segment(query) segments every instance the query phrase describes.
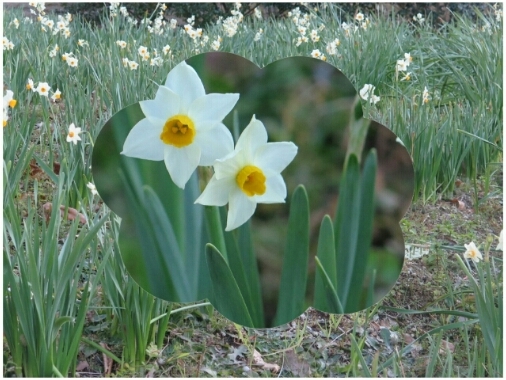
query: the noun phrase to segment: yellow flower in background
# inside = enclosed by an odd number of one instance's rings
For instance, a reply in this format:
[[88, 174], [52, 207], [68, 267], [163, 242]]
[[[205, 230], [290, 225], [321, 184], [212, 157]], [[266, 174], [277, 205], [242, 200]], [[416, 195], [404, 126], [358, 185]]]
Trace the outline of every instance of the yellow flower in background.
[[481, 252], [479, 251], [474, 242], [470, 242], [472, 243], [466, 244], [464, 245], [466, 249], [465, 253], [464, 254], [464, 258], [473, 260], [476, 263], [483, 259]]
[[165, 85], [160, 86], [154, 100], [140, 101], [140, 106], [146, 118], [138, 122], [132, 129], [126, 139], [121, 154], [131, 157], [156, 161], [164, 161], [167, 169], [174, 183], [179, 187], [183, 189], [197, 166], [211, 166], [216, 159], [223, 157], [233, 150], [233, 141], [231, 133], [222, 122], [223, 118], [232, 110], [239, 98], [239, 94], [206, 94], [203, 84], [194, 69], [183, 61], [169, 72]]
[[67, 137], [67, 142], [73, 142], [75, 146], [76, 144], [77, 146], [77, 142], [81, 140], [81, 137], [79, 135], [81, 132], [81, 128], [78, 127], [76, 128], [73, 122], [69, 127], [69, 129]]
[[238, 140], [234, 151], [214, 163], [214, 174], [210, 181], [195, 203], [206, 205], [223, 206], [229, 203], [226, 231], [232, 230], [242, 225], [253, 215], [258, 203], [284, 203], [287, 195], [286, 185], [280, 173], [291, 163], [298, 151], [297, 146], [291, 142], [285, 142], [267, 143], [267, 132], [262, 122], [253, 117], [249, 124], [242, 133]]

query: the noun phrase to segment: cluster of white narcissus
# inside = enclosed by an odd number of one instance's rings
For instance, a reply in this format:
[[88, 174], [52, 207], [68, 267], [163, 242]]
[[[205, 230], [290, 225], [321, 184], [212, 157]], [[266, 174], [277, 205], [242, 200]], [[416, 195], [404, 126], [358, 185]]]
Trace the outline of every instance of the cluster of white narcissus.
[[291, 142], [268, 143], [266, 130], [262, 122], [253, 117], [237, 141], [235, 148], [233, 139], [229, 130], [222, 122], [226, 115], [233, 109], [239, 98], [239, 94], [207, 94], [197, 72], [183, 61], [169, 72], [164, 86], [160, 86], [153, 100], [140, 101], [140, 105], [145, 117], [136, 124], [129, 133], [124, 143], [122, 154], [131, 157], [156, 161], [163, 160], [174, 183], [183, 189], [193, 173], [198, 166], [213, 166], [215, 172], [207, 186], [195, 202], [205, 205], [223, 206], [229, 203], [226, 231], [234, 229], [246, 222], [254, 213], [257, 203], [281, 203], [285, 201], [287, 192], [285, 183], [280, 173], [294, 159], [298, 148]]

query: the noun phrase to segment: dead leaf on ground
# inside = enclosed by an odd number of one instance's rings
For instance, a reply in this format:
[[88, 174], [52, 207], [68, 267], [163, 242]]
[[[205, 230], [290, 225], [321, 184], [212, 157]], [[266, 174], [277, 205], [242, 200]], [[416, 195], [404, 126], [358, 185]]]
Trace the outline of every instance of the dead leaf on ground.
[[460, 200], [456, 199], [458, 198], [454, 198], [449, 201], [450, 202], [457, 207], [461, 211], [466, 209], [465, 203]]
[[311, 373], [310, 366], [308, 362], [302, 359], [295, 353], [293, 349], [292, 349], [285, 352], [285, 362], [284, 367], [291, 372], [296, 376], [301, 377], [309, 377]]
[[455, 349], [455, 345], [453, 343], [443, 340], [441, 340], [441, 345], [439, 350], [439, 354], [444, 354], [448, 351], [452, 353], [453, 353]]
[[86, 361], [80, 361], [76, 367], [76, 371], [79, 372], [84, 370], [88, 368], [89, 366], [88, 362]]
[[[66, 209], [68, 209], [67, 215], [67, 219], [70, 221], [79, 218], [80, 223], [85, 224], [87, 220], [84, 214], [80, 213], [75, 209], [70, 207], [66, 208], [68, 207], [61, 205], [60, 208], [60, 213], [62, 217], [64, 217]], [[46, 202], [42, 207], [45, 216], [46, 222], [46, 223], [49, 222], [50, 217], [52, 212], [52, 208], [53, 206], [51, 202]]]
[[55, 161], [54, 163], [53, 161], [53, 171], [55, 174], [59, 175], [60, 171], [60, 163]]
[[260, 353], [255, 349], [253, 355], [253, 364], [256, 365], [263, 367], [264, 369], [272, 371], [277, 373], [281, 370], [280, 369], [279, 365], [275, 364], [266, 363], [263, 359]]
[[[103, 352], [104, 371], [104, 375], [107, 377], [109, 377], [112, 371], [112, 368], [113, 360], [104, 353]], [[101, 346], [105, 349], [107, 350], [109, 349], [105, 343], [101, 342], [100, 345]]]
[[38, 178], [43, 174], [43, 170], [38, 166], [35, 159], [32, 159], [29, 164], [30, 168], [30, 177], [34, 178]]

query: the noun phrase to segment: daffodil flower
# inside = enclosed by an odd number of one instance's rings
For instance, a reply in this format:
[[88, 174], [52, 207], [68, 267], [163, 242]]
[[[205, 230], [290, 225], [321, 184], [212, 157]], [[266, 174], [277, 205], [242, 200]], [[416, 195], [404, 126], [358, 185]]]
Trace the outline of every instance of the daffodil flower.
[[39, 95], [48, 97], [50, 87], [47, 82], [39, 82], [38, 86], [33, 90], [39, 93]]
[[244, 224], [254, 213], [257, 203], [284, 203], [287, 195], [286, 185], [280, 173], [294, 158], [297, 152], [297, 146], [291, 142], [267, 143], [267, 133], [263, 123], [254, 117], [242, 133], [233, 152], [214, 163], [214, 174], [210, 181], [195, 203], [206, 205], [224, 206], [229, 203], [226, 231], [230, 231]]
[[473, 260], [476, 263], [483, 259], [481, 252], [479, 251], [474, 242], [472, 242], [468, 244], [464, 244], [466, 250], [464, 254], [464, 258]]
[[206, 94], [203, 84], [193, 68], [183, 62], [173, 69], [168, 75], [164, 86], [160, 86], [154, 100], [141, 101], [140, 106], [146, 118], [138, 122], [129, 133], [124, 144], [122, 154], [131, 157], [157, 161], [163, 160], [174, 183], [179, 187], [183, 189], [197, 166], [211, 166], [216, 159], [224, 157], [233, 150], [233, 139], [231, 133], [222, 122], [223, 118], [232, 110], [239, 98], [239, 94]]
[[76, 144], [77, 146], [77, 141], [81, 140], [81, 138], [79, 135], [81, 132], [81, 128], [78, 127], [76, 128], [73, 122], [69, 127], [69, 129], [67, 137], [67, 142], [73, 142], [75, 146]]

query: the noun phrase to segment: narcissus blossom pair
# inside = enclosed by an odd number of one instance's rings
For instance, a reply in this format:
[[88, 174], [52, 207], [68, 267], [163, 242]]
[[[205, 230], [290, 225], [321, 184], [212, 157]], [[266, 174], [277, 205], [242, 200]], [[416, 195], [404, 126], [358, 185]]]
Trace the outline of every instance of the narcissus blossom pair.
[[214, 174], [205, 190], [195, 203], [220, 206], [230, 203], [226, 231], [234, 229], [246, 222], [254, 213], [257, 203], [275, 203], [284, 202], [286, 195], [286, 187], [280, 173], [293, 159], [298, 149], [293, 143], [267, 143], [267, 133], [263, 124], [254, 117], [237, 142], [235, 149], [232, 135], [222, 121], [233, 108], [239, 99], [239, 94], [206, 94], [203, 84], [194, 69], [183, 61], [170, 72], [164, 85], [159, 87], [154, 100], [147, 100], [139, 103], [146, 118], [137, 123], [126, 138], [121, 154], [131, 157], [157, 161], [163, 160], [174, 183], [183, 190], [197, 166], [214, 166]]

